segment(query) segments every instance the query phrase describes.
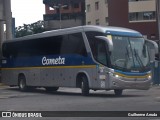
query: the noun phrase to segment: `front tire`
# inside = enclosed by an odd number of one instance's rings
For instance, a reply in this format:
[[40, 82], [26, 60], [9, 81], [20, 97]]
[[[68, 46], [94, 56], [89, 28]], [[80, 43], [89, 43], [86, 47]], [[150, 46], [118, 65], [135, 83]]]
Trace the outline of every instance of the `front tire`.
[[23, 92], [27, 91], [28, 88], [26, 84], [26, 80], [24, 76], [20, 76], [19, 79], [19, 84], [18, 82], [19, 90]]
[[89, 94], [89, 87], [88, 80], [86, 76], [82, 76], [81, 80], [82, 78], [81, 87], [82, 95], [84, 96], [88, 96]]

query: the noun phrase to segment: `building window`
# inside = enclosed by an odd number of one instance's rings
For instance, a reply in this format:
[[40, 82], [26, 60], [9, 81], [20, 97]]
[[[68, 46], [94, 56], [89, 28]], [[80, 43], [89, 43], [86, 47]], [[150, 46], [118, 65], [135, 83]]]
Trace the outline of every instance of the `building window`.
[[91, 21], [89, 21], [88, 20], [87, 25], [91, 25]]
[[68, 10], [69, 8], [69, 4], [68, 4], [64, 7], [63, 8], [64, 10]]
[[150, 37], [152, 39], [156, 39], [156, 35], [155, 34], [151, 34]]
[[99, 23], [99, 19], [96, 19], [95, 23], [96, 21], [96, 25], [97, 25], [101, 24]]
[[91, 8], [89, 3], [87, 6], [87, 12], [90, 12]]
[[106, 5], [107, 3], [108, 5], [108, 0], [104, 0]]
[[109, 24], [109, 17], [105, 17], [106, 26], [107, 25]]
[[149, 11], [147, 12], [137, 12], [129, 13], [129, 21], [141, 21], [146, 20], [144, 21], [149, 20], [156, 20], [156, 15], [155, 11]]
[[74, 6], [74, 8], [79, 8], [79, 3], [75, 3]]
[[95, 10], [99, 10], [99, 2], [95, 2]]
[[150, 0], [129, 0], [129, 2], [133, 2], [144, 1], [152, 1]]

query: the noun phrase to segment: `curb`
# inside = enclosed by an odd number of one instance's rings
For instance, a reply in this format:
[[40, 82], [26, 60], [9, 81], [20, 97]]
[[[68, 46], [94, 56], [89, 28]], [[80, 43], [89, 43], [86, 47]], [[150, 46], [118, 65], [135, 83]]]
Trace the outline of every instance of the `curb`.
[[4, 84], [2, 83], [0, 83], [0, 86], [4, 86]]
[[2, 83], [0, 83], [0, 88], [6, 87], [6, 85]]
[[152, 85], [151, 88], [153, 88], [160, 89], [160, 85]]
[[160, 102], [160, 97], [156, 97], [156, 99], [154, 99], [158, 102]]

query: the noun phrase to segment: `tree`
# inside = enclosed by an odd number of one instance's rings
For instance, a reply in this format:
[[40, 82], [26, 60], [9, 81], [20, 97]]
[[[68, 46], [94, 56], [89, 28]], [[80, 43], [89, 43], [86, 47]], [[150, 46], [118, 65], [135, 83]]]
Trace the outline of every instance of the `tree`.
[[40, 33], [45, 31], [44, 26], [44, 21], [37, 21], [37, 22], [30, 24], [25, 24], [22, 26], [16, 27], [15, 33], [16, 35], [15, 34], [16, 38], [18, 37], [21, 37], [34, 34]]

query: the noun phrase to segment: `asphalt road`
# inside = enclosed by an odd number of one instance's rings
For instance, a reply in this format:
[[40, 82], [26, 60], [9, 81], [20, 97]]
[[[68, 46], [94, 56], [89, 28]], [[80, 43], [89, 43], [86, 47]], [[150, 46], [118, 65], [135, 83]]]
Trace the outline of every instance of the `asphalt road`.
[[[43, 89], [37, 89], [31, 92], [21, 92], [16, 88], [12, 88], [1, 86], [0, 89], [0, 111], [160, 111], [160, 86], [155, 86], [151, 88], [152, 89], [146, 91], [140, 90], [125, 90], [122, 96], [118, 97], [114, 96], [114, 92], [112, 91], [95, 91], [97, 92], [91, 91], [91, 95], [87, 97], [81, 96], [81, 92], [80, 89], [59, 88], [58, 92], [52, 92], [48, 93]], [[125, 118], [121, 117], [116, 117], [116, 113], [114, 117], [67, 117], [37, 118], [39, 120], [43, 119], [44, 120], [80, 120], [84, 119], [91, 120], [142, 120], [160, 120], [160, 118], [154, 117], [153, 118], [149, 117], [140, 117], [142, 118], [136, 117], [129, 117]], [[33, 119], [37, 119], [36, 118], [23, 118], [23, 120], [27, 119], [28, 120]], [[15, 120], [18, 118], [13, 118], [11, 119]], [[3, 119], [5, 118], [0, 118], [0, 120]]]

